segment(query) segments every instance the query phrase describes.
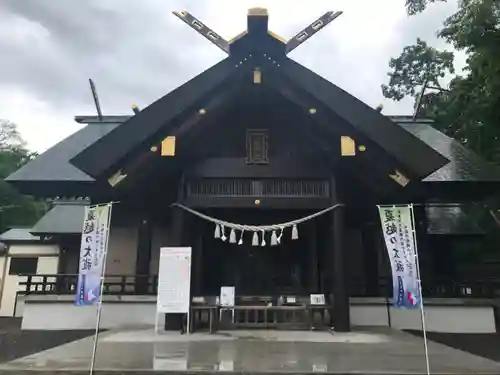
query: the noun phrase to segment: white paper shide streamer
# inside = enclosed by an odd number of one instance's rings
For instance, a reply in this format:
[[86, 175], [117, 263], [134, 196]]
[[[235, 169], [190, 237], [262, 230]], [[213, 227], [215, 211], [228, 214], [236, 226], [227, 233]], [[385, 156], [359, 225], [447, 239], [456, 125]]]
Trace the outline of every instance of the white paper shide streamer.
[[297, 240], [299, 237], [298, 225], [327, 213], [343, 205], [344, 204], [337, 204], [310, 215], [288, 222], [270, 225], [250, 225], [238, 224], [225, 221], [209, 216], [178, 203], [174, 203], [173, 205], [203, 219], [215, 224], [214, 238], [219, 239], [224, 242], [228, 241], [228, 243], [242, 245], [244, 242], [244, 234], [247, 232], [251, 234], [252, 242], [252, 246], [259, 246], [264, 247], [268, 245], [275, 246], [281, 244], [282, 237], [285, 231], [291, 230], [290, 236], [292, 240]]

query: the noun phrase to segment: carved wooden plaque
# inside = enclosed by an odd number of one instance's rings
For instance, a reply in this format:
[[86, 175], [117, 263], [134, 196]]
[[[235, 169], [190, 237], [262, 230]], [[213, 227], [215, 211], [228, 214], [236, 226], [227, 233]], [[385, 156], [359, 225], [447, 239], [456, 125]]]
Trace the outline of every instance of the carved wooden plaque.
[[247, 129], [246, 138], [246, 162], [249, 164], [268, 164], [268, 131], [264, 129]]

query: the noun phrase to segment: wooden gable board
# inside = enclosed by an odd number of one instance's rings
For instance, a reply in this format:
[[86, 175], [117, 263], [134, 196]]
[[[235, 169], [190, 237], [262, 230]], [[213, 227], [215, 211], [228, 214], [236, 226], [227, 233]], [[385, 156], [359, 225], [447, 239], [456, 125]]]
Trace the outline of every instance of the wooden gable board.
[[[98, 177], [122, 160], [133, 150], [159, 133], [170, 121], [189, 109], [193, 110], [193, 106], [217, 88], [224, 89], [229, 79], [239, 69], [253, 71], [253, 65], [261, 60], [248, 58], [252, 63], [244, 63], [245, 59], [238, 63], [233, 59], [227, 58], [149, 106], [79, 154], [70, 160], [73, 164], [93, 177]], [[326, 106], [356, 129], [378, 144], [407, 170], [421, 180], [450, 161], [381, 114], [346, 92], [297, 63], [285, 57], [273, 67], [277, 74], [284, 76]], [[265, 74], [273, 74], [272, 69]]]
[[173, 91], [158, 100], [127, 121], [70, 160], [73, 165], [95, 178], [107, 171], [115, 163], [126, 157], [129, 152], [145, 142], [161, 130], [163, 126], [193, 106], [217, 87], [225, 82], [239, 67], [231, 59], [227, 58], [220, 62]]
[[378, 144], [409, 170], [422, 179], [447, 164], [449, 160], [415, 137], [402, 129], [388, 118], [340, 88], [299, 64], [287, 58], [276, 68], [290, 80], [298, 85], [312, 95], [319, 101], [326, 105], [334, 112]]

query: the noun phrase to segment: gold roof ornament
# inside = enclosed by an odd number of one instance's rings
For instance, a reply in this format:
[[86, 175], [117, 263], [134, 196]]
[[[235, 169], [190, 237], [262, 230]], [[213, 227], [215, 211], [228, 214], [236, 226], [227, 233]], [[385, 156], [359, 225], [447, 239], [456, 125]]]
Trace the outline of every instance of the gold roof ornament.
[[253, 7], [255, 8], [250, 8], [248, 11], [248, 16], [269, 16], [267, 8], [259, 7]]

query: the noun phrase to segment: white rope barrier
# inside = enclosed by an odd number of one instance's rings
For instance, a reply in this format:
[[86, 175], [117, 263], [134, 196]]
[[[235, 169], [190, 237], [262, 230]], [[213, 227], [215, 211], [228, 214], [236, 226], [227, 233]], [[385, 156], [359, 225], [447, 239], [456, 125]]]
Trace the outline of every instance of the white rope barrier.
[[[223, 241], [227, 240], [225, 233], [225, 228], [231, 229], [229, 240], [230, 243], [236, 243], [236, 235], [235, 231], [242, 231], [238, 244], [243, 244], [243, 232], [253, 232], [254, 236], [252, 241], [252, 245], [257, 246], [259, 245], [258, 233], [262, 233], [262, 239], [261, 246], [265, 246], [266, 244], [265, 238], [266, 232], [272, 232], [271, 241], [271, 245], [276, 245], [280, 243], [283, 232], [286, 228], [292, 227], [292, 239], [298, 239], [298, 232], [297, 225], [316, 218], [344, 205], [339, 203], [326, 208], [318, 212], [298, 219], [283, 223], [268, 225], [249, 225], [233, 223], [215, 218], [204, 214], [200, 212], [179, 203], [174, 203], [171, 205], [186, 211], [207, 221], [214, 223], [216, 226], [214, 237], [219, 238]], [[279, 236], [276, 234], [276, 230], [280, 232]]]

